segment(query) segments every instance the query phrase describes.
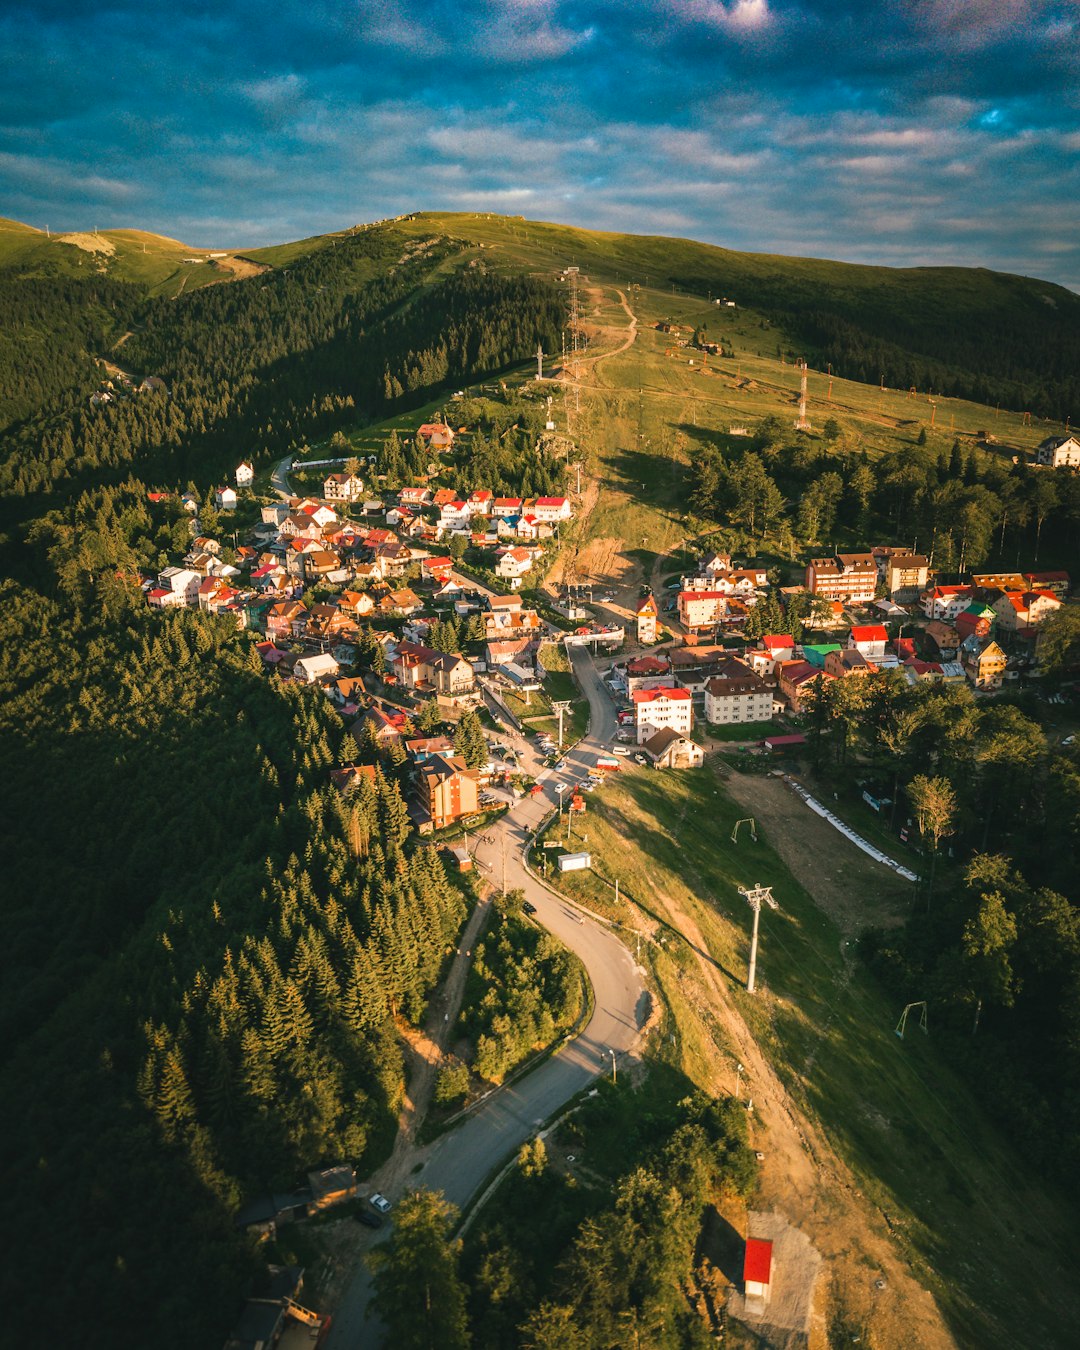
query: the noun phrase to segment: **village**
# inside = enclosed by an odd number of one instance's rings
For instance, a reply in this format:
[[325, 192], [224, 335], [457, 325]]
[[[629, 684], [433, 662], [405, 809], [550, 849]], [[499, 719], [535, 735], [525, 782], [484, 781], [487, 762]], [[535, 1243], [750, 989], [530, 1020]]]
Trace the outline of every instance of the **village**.
[[[195, 494], [182, 495], [192, 537], [187, 555], [142, 581], [150, 607], [183, 607], [229, 618], [256, 636], [255, 650], [270, 676], [321, 688], [350, 729], [360, 762], [333, 771], [337, 787], [350, 792], [381, 756], [409, 765], [411, 821], [424, 834], [469, 826], [536, 787], [536, 774], [557, 764], [572, 738], [522, 719], [523, 709], [552, 711], [544, 683], [569, 668], [565, 653], [585, 647], [599, 658], [619, 725], [615, 739], [579, 789], [592, 792], [625, 756], [657, 768], [699, 767], [716, 737], [763, 754], [794, 754], [807, 743], [802, 724], [814, 697], [831, 683], [894, 670], [908, 682], [956, 682], [985, 697], [1028, 674], [1037, 661], [1039, 626], [1067, 600], [1071, 579], [1064, 571], [1021, 571], [939, 579], [926, 556], [902, 546], [876, 545], [864, 552], [809, 558], [799, 584], [784, 585], [775, 571], [704, 547], [693, 570], [666, 581], [657, 595], [648, 584], [618, 597], [611, 582], [540, 588], [576, 512], [569, 497], [497, 497], [488, 489], [409, 484], [392, 493], [367, 488], [358, 471], [327, 471], [319, 494], [259, 503], [252, 496], [254, 468], [244, 462], [213, 497], [222, 536], [242, 501], [258, 518], [231, 549], [201, 531]], [[417, 439], [435, 455], [453, 447], [455, 431], [440, 420], [418, 426]], [[488, 732], [463, 757], [462, 717], [478, 713]], [[533, 733], [517, 750], [499, 742], [502, 732]], [[457, 848], [458, 862], [468, 867], [467, 848]]]

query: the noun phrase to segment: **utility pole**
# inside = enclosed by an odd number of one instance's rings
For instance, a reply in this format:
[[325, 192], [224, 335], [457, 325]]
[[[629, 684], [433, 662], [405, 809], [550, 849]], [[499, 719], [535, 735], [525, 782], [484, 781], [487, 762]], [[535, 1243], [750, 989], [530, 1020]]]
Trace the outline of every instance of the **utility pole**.
[[616, 1059], [614, 1050], [609, 1047], [609, 1053], [611, 1057], [612, 1067], [612, 1079], [613, 1083], [617, 1083], [617, 1072]]
[[563, 746], [564, 716], [571, 706], [571, 700], [552, 702], [552, 708], [558, 717], [559, 723], [559, 731], [558, 748], [561, 753]]
[[502, 885], [502, 894], [505, 899], [507, 892], [506, 863], [506, 834], [505, 829], [501, 834]]
[[753, 925], [747, 985], [747, 992], [751, 994], [755, 993], [756, 967], [760, 912], [763, 901], [774, 909], [778, 908], [777, 902], [772, 898], [771, 887], [763, 887], [756, 882], [752, 888], [739, 887], [739, 892], [747, 901], [753, 912]]

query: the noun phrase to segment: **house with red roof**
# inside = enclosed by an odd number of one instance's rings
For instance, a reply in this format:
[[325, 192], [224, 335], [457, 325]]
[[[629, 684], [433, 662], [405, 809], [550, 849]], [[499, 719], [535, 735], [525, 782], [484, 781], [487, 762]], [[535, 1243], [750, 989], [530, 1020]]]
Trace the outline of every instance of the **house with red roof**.
[[448, 450], [452, 448], [455, 434], [451, 427], [444, 423], [424, 423], [418, 429], [418, 434], [429, 448], [437, 450]]
[[686, 629], [691, 631], [702, 628], [711, 627], [722, 621], [727, 611], [727, 598], [724, 593], [718, 590], [681, 590], [678, 595], [678, 612], [680, 621]]
[[634, 707], [637, 744], [642, 745], [659, 731], [670, 729], [689, 737], [693, 723], [693, 711], [692, 696], [687, 689], [661, 686], [656, 688], [637, 690], [632, 696]]
[[806, 661], [797, 659], [778, 663], [775, 669], [778, 691], [788, 704], [792, 712], [797, 713], [804, 711], [807, 695], [818, 687], [818, 683], [833, 679], [832, 675]]
[[571, 505], [569, 499], [565, 497], [538, 497], [531, 506], [532, 512], [540, 522], [552, 522], [568, 520], [572, 515]]
[[490, 513], [495, 517], [516, 517], [521, 513], [523, 505], [523, 499], [511, 497], [498, 497], [493, 500]]
[[478, 489], [470, 493], [465, 501], [472, 516], [487, 516], [492, 514], [493, 494], [489, 489]]
[[743, 1273], [744, 1291], [746, 1298], [767, 1301], [771, 1290], [773, 1243], [769, 1240], [749, 1237], [746, 1242]]
[[869, 661], [879, 661], [884, 658], [888, 635], [885, 627], [881, 624], [853, 626], [848, 637], [847, 648], [858, 652]]
[[771, 658], [774, 664], [779, 661], [789, 660], [794, 657], [796, 644], [792, 635], [788, 634], [768, 634], [761, 638], [761, 647]]
[[921, 598], [922, 607], [927, 618], [940, 620], [953, 625], [957, 616], [970, 603], [974, 588], [969, 585], [938, 585], [923, 592]]
[[1019, 592], [1010, 591], [1003, 593], [993, 605], [1000, 629], [1005, 632], [1014, 632], [1021, 636], [1030, 635], [1037, 626], [1061, 607], [1061, 601], [1050, 589]]

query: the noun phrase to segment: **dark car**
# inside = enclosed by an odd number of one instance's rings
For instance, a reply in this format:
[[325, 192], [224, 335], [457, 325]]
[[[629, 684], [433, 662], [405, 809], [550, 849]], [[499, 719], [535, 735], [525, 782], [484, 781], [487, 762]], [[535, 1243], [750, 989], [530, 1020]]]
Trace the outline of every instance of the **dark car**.
[[383, 1219], [378, 1215], [366, 1209], [363, 1209], [356, 1212], [354, 1216], [357, 1222], [366, 1227], [373, 1229], [380, 1229], [383, 1225]]
[[536, 906], [530, 902], [526, 901], [522, 905], [523, 912], [527, 915], [532, 915], [536, 913]]

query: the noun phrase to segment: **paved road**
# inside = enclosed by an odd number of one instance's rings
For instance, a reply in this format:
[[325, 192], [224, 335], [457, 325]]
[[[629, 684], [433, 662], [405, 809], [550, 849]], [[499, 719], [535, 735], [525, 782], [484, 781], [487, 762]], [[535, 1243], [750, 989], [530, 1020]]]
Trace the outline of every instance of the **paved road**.
[[279, 494], [284, 500], [293, 496], [288, 477], [288, 472], [292, 465], [293, 456], [289, 454], [279, 461], [272, 471], [270, 483], [271, 488]]
[[[458, 1207], [466, 1204], [496, 1167], [566, 1101], [611, 1066], [611, 1051], [618, 1055], [631, 1048], [648, 1012], [643, 980], [628, 950], [607, 927], [590, 919], [534, 879], [523, 864], [523, 848], [558, 801], [555, 784], [579, 779], [615, 735], [616, 715], [589, 652], [572, 652], [573, 671], [588, 698], [594, 731], [567, 756], [566, 770], [542, 773], [543, 795], [521, 799], [476, 848], [473, 856], [495, 885], [501, 885], [504, 864], [508, 888], [521, 887], [536, 908], [536, 918], [581, 958], [593, 989], [594, 1011], [589, 1023], [575, 1039], [523, 1079], [497, 1093], [433, 1146], [413, 1183], [441, 1191]], [[384, 1328], [365, 1313], [372, 1287], [366, 1266], [360, 1265], [335, 1315], [327, 1341], [328, 1350], [371, 1350], [384, 1344]]]

